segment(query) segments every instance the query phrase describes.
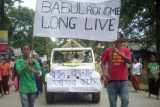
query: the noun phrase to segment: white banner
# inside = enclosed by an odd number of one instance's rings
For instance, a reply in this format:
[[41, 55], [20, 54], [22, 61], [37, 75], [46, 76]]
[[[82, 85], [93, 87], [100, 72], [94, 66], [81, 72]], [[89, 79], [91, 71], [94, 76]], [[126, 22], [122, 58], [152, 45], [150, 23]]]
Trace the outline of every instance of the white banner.
[[101, 41], [113, 41], [117, 39], [117, 34], [119, 21], [120, 11], [120, 4], [121, 4], [120, 0], [37, 0], [37, 4], [35, 17], [34, 24], [34, 35], [37, 36], [47, 37], [64, 38], [72, 38], [83, 39]]
[[90, 69], [64, 69], [62, 70], [54, 70], [50, 72], [51, 73], [47, 75], [47, 91], [52, 92], [94, 92], [101, 91], [102, 87], [102, 85], [100, 79], [100, 74], [97, 72]]

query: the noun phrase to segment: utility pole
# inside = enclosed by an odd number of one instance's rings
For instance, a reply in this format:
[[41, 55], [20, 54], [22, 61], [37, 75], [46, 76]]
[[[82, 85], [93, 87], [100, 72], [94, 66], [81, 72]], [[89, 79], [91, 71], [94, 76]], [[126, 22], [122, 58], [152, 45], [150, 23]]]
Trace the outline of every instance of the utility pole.
[[156, 41], [157, 48], [157, 52], [160, 53], [160, 42], [159, 44], [160, 38], [160, 1], [158, 0], [156, 0], [155, 5], [156, 12], [155, 10], [156, 14], [156, 19], [155, 24], [156, 22], [156, 29], [155, 27], [156, 33], [157, 34], [155, 34], [157, 38]]
[[4, 0], [0, 0], [0, 29], [3, 29], [4, 23]]

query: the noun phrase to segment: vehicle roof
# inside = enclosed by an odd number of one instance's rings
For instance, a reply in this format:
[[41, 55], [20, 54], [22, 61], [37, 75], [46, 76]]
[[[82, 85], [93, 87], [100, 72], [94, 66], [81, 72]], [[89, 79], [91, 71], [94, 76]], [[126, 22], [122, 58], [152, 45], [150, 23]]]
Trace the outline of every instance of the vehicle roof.
[[86, 48], [55, 48], [51, 49], [54, 51], [59, 50], [65, 50], [63, 51], [72, 50], [92, 50], [92, 48], [90, 47]]

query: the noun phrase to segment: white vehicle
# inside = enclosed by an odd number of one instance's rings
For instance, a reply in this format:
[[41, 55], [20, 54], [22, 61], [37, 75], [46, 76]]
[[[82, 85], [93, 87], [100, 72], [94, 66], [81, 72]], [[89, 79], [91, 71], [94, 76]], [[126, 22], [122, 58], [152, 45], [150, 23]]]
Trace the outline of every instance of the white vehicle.
[[87, 94], [91, 94], [92, 96], [92, 102], [94, 103], [98, 103], [100, 100], [100, 94], [102, 87], [100, 80], [100, 75], [95, 69], [95, 61], [94, 54], [92, 48], [54, 48], [51, 54], [50, 71], [51, 72], [46, 75], [46, 102], [48, 103], [52, 103], [54, 99], [56, 93], [66, 93], [64, 94], [70, 93]]

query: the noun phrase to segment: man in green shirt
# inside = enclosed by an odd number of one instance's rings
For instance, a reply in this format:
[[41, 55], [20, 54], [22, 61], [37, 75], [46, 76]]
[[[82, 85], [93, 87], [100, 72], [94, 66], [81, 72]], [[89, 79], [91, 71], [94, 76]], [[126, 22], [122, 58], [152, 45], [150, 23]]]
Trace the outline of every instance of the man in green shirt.
[[19, 79], [19, 89], [21, 101], [22, 107], [34, 107], [35, 98], [35, 94], [37, 90], [35, 78], [35, 75], [39, 75], [40, 74], [39, 70], [40, 72], [40, 66], [38, 62], [34, 59], [31, 59], [30, 54], [30, 49], [28, 45], [26, 45], [22, 48], [23, 56], [23, 57], [16, 60], [15, 67], [16, 65], [16, 71], [18, 75]]

